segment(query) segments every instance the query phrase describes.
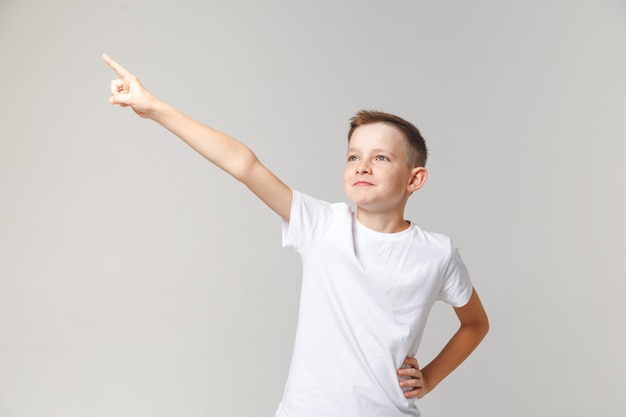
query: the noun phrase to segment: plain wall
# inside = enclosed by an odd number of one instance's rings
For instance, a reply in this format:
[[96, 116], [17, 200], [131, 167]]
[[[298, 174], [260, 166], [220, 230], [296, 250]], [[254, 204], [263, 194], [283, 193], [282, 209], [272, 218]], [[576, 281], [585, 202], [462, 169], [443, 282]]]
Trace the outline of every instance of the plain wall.
[[[426, 229], [450, 234], [459, 246], [491, 320], [491, 332], [472, 357], [419, 404], [424, 416], [625, 417], [626, 287], [626, 163], [626, 2], [614, 0], [478, 1], [158, 1], [0, 0], [0, 417], [158, 416], [272, 416], [280, 398], [292, 350], [300, 282], [300, 258], [280, 245], [280, 220], [243, 187], [154, 123], [108, 104], [109, 83], [115, 76], [99, 59], [104, 51], [136, 73], [152, 93], [249, 145], [266, 165], [292, 187], [330, 201], [344, 200], [341, 178], [349, 117], [363, 107], [394, 112], [416, 123], [427, 139], [431, 153], [429, 182], [411, 200], [406, 216]], [[456, 328], [451, 308], [439, 304], [433, 311], [418, 359], [428, 362]]]

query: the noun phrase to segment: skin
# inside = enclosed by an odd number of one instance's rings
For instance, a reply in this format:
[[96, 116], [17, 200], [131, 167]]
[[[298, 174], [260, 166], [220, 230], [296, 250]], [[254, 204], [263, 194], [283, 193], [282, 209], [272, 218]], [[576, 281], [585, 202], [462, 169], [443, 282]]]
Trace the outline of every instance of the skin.
[[[423, 186], [427, 178], [427, 170], [423, 167], [408, 167], [405, 140], [401, 131], [391, 125], [383, 123], [375, 123], [358, 127], [351, 135], [344, 174], [344, 187], [347, 195], [357, 206], [357, 217], [360, 223], [374, 230], [390, 233], [402, 231], [410, 226], [404, 219], [404, 212], [409, 196]], [[454, 309], [461, 326], [437, 357], [425, 367], [421, 369], [416, 358], [407, 357], [403, 364], [409, 368], [399, 368], [397, 376], [412, 378], [400, 381], [401, 388], [413, 388], [405, 392], [405, 398], [421, 398], [433, 389], [447, 376], [463, 362], [482, 340], [488, 331], [488, 319], [477, 294], [475, 290], [465, 306]]]
[[346, 166], [344, 172], [344, 186], [347, 197], [357, 205], [357, 218], [363, 225], [380, 232], [392, 233], [406, 229], [409, 225], [404, 218], [404, 210], [410, 195], [422, 187], [427, 178], [427, 170], [423, 167], [408, 167], [404, 136], [398, 129], [385, 123], [374, 123], [358, 127], [353, 133], [350, 139]]
[[488, 319], [476, 291], [474, 289], [469, 301], [462, 307], [455, 307], [454, 310], [460, 322], [459, 328], [442, 350], [428, 365], [421, 369], [415, 358], [406, 358], [403, 363], [411, 367], [406, 369], [401, 368], [397, 372], [399, 376], [412, 378], [399, 383], [402, 388], [413, 388], [405, 393], [405, 397], [410, 399], [423, 397], [431, 391], [446, 377], [463, 362], [478, 345], [488, 332], [489, 326]]
[[[410, 195], [422, 187], [428, 176], [425, 167], [410, 167], [407, 163], [405, 139], [399, 130], [389, 124], [376, 123], [357, 127], [350, 140], [346, 166], [344, 173], [344, 186], [348, 197], [357, 205], [357, 218], [364, 226], [380, 232], [391, 233], [406, 229], [410, 225], [403, 217], [406, 204]], [[103, 59], [119, 77], [111, 82], [110, 104], [129, 107], [141, 117], [151, 119], [170, 131], [211, 162], [244, 184], [279, 216], [288, 221], [293, 197], [291, 189], [263, 165], [249, 148], [235, 139], [187, 116], [175, 108], [157, 99], [149, 93], [135, 76], [118, 63], [104, 54]], [[422, 369], [415, 358], [406, 358], [403, 364], [409, 367], [397, 370], [398, 376], [411, 378], [399, 382], [400, 387], [409, 390], [404, 393], [406, 398], [421, 398], [433, 389], [448, 375], [465, 360], [485, 336], [489, 326], [487, 317], [475, 289], [469, 301], [465, 306], [454, 309], [460, 324], [459, 328], [436, 358]]]

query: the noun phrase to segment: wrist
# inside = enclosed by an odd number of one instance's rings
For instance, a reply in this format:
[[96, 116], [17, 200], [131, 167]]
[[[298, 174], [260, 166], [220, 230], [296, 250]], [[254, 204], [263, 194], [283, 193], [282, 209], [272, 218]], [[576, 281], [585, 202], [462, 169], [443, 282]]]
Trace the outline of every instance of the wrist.
[[422, 374], [422, 378], [424, 382], [424, 389], [426, 393], [430, 392], [437, 386], [440, 381], [440, 378], [439, 380], [430, 373], [428, 367], [426, 367], [421, 370]]
[[167, 117], [168, 112], [173, 108], [162, 101], [153, 96], [150, 96], [143, 117], [150, 119], [158, 123], [162, 123]]

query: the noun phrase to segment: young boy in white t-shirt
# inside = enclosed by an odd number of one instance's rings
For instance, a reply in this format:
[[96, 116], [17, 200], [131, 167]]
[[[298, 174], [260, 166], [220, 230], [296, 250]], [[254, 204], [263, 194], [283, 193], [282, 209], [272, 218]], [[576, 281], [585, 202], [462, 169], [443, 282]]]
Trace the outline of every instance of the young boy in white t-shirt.
[[[352, 117], [344, 185], [347, 195], [356, 206], [356, 213], [346, 203], [330, 204], [293, 190], [262, 165], [250, 149], [229, 136], [200, 123], [152, 96], [130, 72], [104, 54], [103, 59], [121, 78], [112, 81], [110, 103], [130, 107], [141, 117], [152, 119], [179, 137], [207, 159], [243, 183], [283, 219], [283, 244], [299, 252], [303, 263], [302, 291], [296, 339], [287, 384], [275, 417], [365, 417], [420, 416], [414, 399], [423, 397], [465, 360], [488, 332], [488, 320], [457, 249], [448, 237], [424, 231], [403, 217], [409, 195], [421, 188], [426, 180], [426, 145], [417, 128], [401, 118], [387, 113], [363, 111]], [[453, 306], [461, 326], [436, 358], [422, 369], [415, 358], [430, 308], [439, 299]]]

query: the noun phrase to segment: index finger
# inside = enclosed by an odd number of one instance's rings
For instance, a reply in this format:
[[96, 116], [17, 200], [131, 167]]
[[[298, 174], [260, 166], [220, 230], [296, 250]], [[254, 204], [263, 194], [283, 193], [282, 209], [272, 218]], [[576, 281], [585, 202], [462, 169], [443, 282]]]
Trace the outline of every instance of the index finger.
[[102, 57], [105, 63], [111, 67], [120, 77], [121, 78], [127, 78], [133, 75], [121, 65], [109, 57], [109, 56], [103, 52]]

